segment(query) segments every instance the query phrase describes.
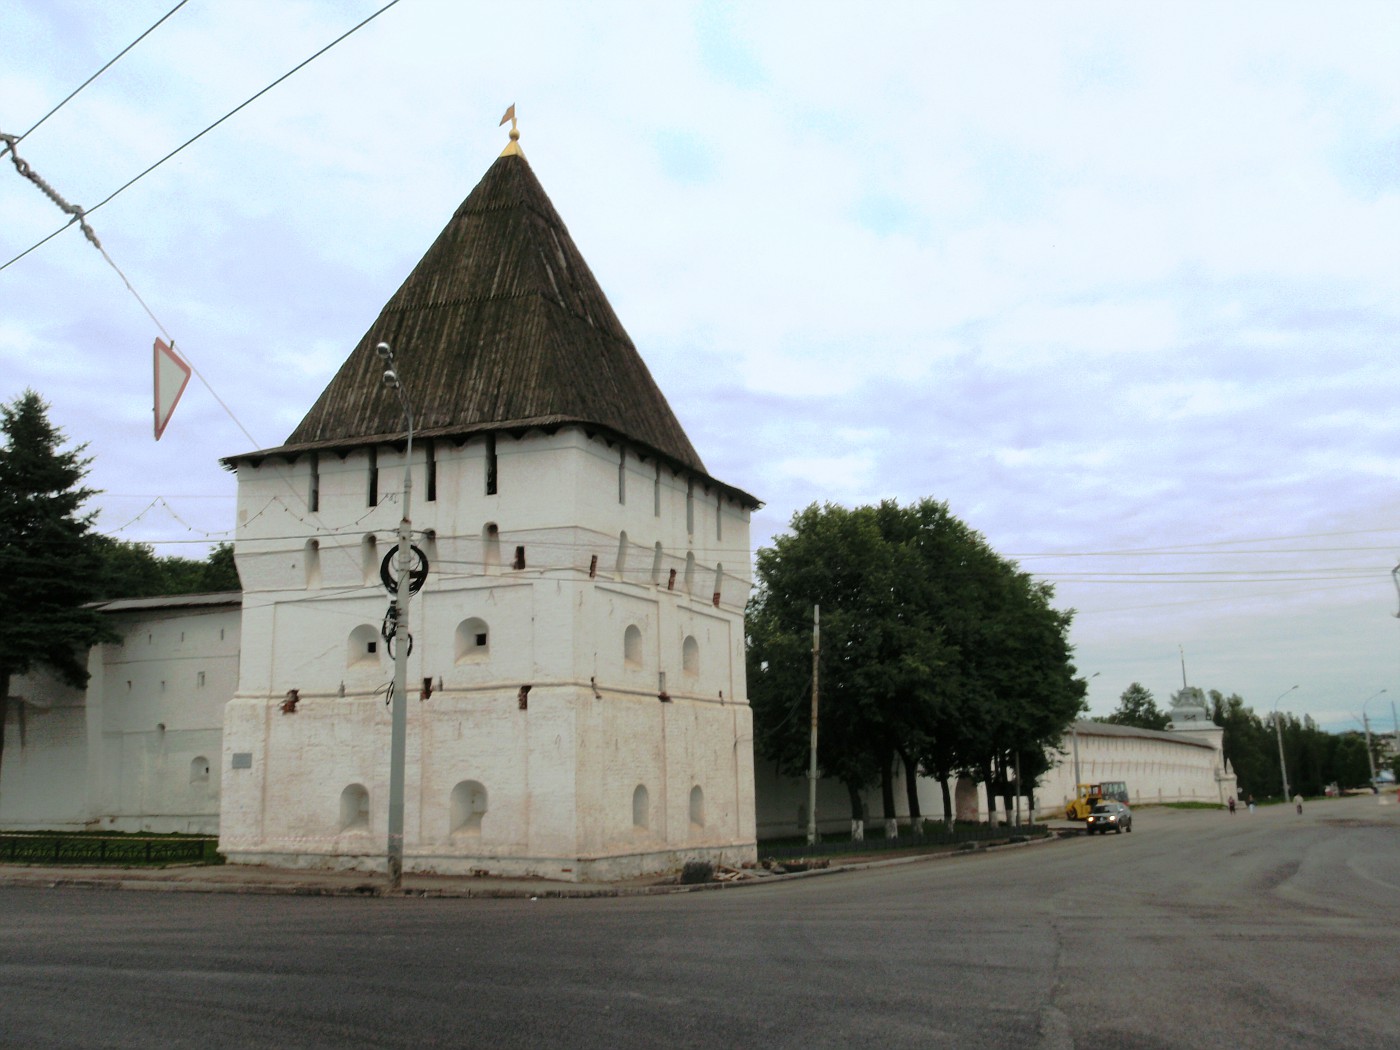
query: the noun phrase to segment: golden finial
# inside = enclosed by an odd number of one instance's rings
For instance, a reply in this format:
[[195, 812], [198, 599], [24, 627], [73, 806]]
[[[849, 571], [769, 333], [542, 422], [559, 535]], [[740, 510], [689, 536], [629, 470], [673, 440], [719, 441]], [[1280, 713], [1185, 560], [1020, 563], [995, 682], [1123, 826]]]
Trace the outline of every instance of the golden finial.
[[499, 156], [517, 155], [524, 156], [518, 144], [519, 136], [515, 111], [515, 106], [513, 102], [505, 112], [498, 126], [503, 126], [508, 119], [512, 125], [509, 135], [511, 141]]

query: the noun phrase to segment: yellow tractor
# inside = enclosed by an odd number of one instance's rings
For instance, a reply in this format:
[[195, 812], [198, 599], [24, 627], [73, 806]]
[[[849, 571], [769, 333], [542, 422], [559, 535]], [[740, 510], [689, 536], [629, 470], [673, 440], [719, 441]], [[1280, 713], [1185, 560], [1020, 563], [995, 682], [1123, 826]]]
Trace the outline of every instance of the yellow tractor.
[[1065, 809], [1066, 819], [1085, 821], [1094, 806], [1104, 798], [1103, 788], [1101, 784], [1077, 784], [1077, 797], [1067, 804]]

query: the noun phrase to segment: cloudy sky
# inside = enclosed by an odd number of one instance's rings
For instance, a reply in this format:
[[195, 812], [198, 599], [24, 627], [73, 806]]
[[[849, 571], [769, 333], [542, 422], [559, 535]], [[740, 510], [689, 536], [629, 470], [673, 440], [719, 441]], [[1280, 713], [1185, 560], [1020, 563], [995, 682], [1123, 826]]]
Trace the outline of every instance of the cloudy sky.
[[[1077, 609], [1073, 634], [1093, 713], [1108, 713], [1133, 680], [1165, 702], [1182, 681], [1240, 694], [1259, 711], [1281, 707], [1342, 729], [1363, 709], [1387, 722], [1400, 695], [1400, 623], [1391, 572], [1400, 558], [1400, 4], [685, 3], [404, 0], [96, 211], [90, 221], [111, 256], [199, 372], [160, 443], [151, 438], [151, 342], [160, 331], [102, 257], [72, 228], [0, 272], [0, 400], [35, 388], [71, 439], [89, 442], [103, 532], [196, 557], [232, 530], [234, 484], [218, 457], [281, 443], [506, 141], [500, 113], [516, 102], [526, 154], [713, 475], [763, 498], [753, 542], [762, 546], [808, 503], [938, 498]], [[379, 8], [384, 0], [192, 0], [19, 144], [19, 154], [67, 200], [88, 208]], [[21, 134], [176, 4], [176, 0], [10, 0], [0, 7], [0, 131]], [[5, 161], [0, 162], [0, 264], [64, 225], [64, 215]]]

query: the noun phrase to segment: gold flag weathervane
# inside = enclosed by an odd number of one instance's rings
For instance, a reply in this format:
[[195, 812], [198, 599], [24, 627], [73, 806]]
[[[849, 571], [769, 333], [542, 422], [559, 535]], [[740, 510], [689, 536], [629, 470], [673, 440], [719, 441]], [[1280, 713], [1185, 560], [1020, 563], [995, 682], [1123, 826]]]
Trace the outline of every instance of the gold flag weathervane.
[[500, 121], [498, 126], [503, 126], [508, 120], [511, 124], [511, 129], [509, 133], [510, 142], [502, 152], [500, 156], [517, 155], [524, 156], [518, 145], [519, 134], [514, 102], [507, 109]]

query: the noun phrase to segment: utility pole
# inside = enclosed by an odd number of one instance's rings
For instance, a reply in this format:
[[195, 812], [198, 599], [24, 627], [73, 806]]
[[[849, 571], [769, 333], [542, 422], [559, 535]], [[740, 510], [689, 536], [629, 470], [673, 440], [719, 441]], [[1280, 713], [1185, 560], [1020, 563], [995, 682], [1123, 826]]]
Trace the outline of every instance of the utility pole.
[[819, 664], [820, 644], [819, 605], [814, 605], [813, 612], [812, 678], [810, 725], [810, 755], [808, 803], [808, 822], [807, 837], [808, 845], [815, 845], [818, 839], [816, 810], [818, 765], [817, 766], [819, 697]]
[[1367, 714], [1363, 708], [1363, 724], [1365, 736], [1365, 742], [1371, 783], [1374, 791], [1376, 783], [1376, 772], [1372, 748], [1372, 741]]
[[1367, 709], [1370, 701], [1384, 694], [1388, 691], [1383, 688], [1368, 698], [1363, 702], [1362, 717], [1372, 790], [1379, 796], [1379, 789], [1376, 779], [1377, 773], [1375, 763], [1372, 738], [1369, 726], [1369, 721]]
[[1021, 824], [1021, 797], [1022, 793], [1021, 780], [1021, 758], [1019, 746], [1015, 756], [1015, 773], [1016, 795], [1015, 818], [1015, 825], [1018, 829]]
[[389, 891], [401, 889], [404, 849], [404, 799], [407, 695], [407, 661], [410, 644], [408, 608], [410, 595], [411, 541], [411, 517], [413, 419], [407, 396], [395, 368], [393, 352], [388, 343], [380, 342], [375, 349], [387, 366], [383, 376], [383, 383], [397, 393], [405, 415], [407, 431], [404, 467], [402, 514], [397, 533], [397, 587], [395, 593], [393, 640], [394, 672], [391, 707], [390, 773], [388, 817], [387, 869]]
[[1290, 796], [1281, 731], [1281, 717], [1277, 707], [1280, 701], [1289, 693], [1297, 689], [1296, 684], [1287, 690], [1276, 699], [1274, 710], [1274, 718], [1280, 763], [1283, 793], [1283, 803], [1288, 803]]

